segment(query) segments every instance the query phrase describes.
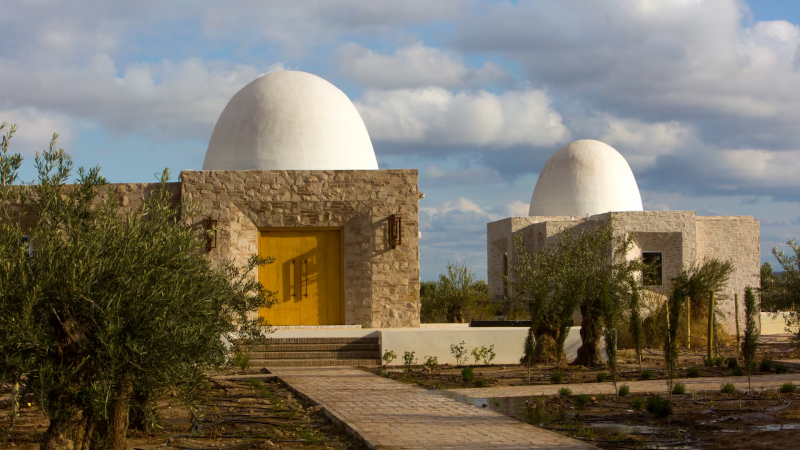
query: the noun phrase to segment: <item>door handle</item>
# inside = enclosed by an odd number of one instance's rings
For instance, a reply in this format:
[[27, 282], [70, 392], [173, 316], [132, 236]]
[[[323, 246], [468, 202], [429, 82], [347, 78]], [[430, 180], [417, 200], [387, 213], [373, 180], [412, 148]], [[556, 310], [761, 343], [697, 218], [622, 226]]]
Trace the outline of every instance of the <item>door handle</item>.
[[302, 276], [302, 280], [303, 286], [302, 284], [303, 294], [302, 292], [303, 297], [308, 297], [307, 279], [308, 281], [307, 264], [308, 260], [306, 259], [304, 260], [303, 261]]
[[296, 276], [295, 263], [295, 259], [292, 259], [290, 262], [289, 272], [290, 286], [289, 285], [290, 297], [296, 297]]

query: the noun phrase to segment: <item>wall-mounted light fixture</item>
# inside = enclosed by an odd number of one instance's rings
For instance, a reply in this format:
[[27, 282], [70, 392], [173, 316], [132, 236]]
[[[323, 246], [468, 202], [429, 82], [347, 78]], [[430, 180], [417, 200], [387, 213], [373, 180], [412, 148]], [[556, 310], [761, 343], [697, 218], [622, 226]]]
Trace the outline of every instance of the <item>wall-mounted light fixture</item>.
[[401, 217], [398, 215], [393, 215], [395, 214], [389, 216], [388, 220], [389, 236], [389, 240], [390, 244], [393, 248], [398, 246], [402, 244], [402, 240]]
[[[210, 218], [206, 218], [208, 219], [204, 219], [204, 228], [206, 232], [207, 239], [207, 243], [206, 247], [207, 251], [211, 251], [212, 249], [216, 248], [217, 238], [217, 221]], [[213, 230], [213, 234], [209, 232]]]

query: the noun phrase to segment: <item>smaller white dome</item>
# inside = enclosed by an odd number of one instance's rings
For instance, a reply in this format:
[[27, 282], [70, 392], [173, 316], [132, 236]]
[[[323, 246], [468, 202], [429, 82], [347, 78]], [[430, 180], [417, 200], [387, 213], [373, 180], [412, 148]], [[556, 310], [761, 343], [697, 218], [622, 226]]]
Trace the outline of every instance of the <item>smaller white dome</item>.
[[268, 74], [251, 82], [234, 95], [220, 115], [211, 137], [202, 170], [378, 170], [378, 164], [367, 130], [355, 106], [343, 92], [322, 78], [308, 73], [296, 71], [282, 71]]
[[561, 148], [548, 159], [539, 175], [531, 200], [529, 211], [529, 216], [574, 216], [583, 217], [615, 211], [642, 211], [643, 207], [637, 183], [628, 163], [620, 153], [610, 146], [599, 141], [586, 139], [575, 141]]

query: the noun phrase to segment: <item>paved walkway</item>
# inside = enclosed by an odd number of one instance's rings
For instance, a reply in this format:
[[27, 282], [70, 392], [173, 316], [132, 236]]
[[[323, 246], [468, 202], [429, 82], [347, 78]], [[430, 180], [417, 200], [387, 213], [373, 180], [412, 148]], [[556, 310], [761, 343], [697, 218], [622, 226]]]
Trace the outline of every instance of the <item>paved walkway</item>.
[[[570, 389], [574, 395], [583, 394], [597, 395], [614, 394], [612, 382], [595, 383], [571, 384], [558, 384], [523, 386], [515, 386], [488, 388], [456, 389], [451, 391], [472, 398], [525, 397], [547, 395], [556, 395], [560, 389], [565, 387]], [[676, 379], [676, 383], [685, 383], [687, 391], [695, 390], [718, 391], [723, 383], [733, 383], [739, 390], [746, 390], [748, 385], [746, 376], [710, 377]], [[800, 385], [800, 373], [786, 374], [761, 375], [752, 377], [752, 385], [753, 389], [776, 388], [789, 381]], [[651, 393], [656, 394], [667, 393], [667, 385], [666, 380], [650, 380], [646, 381], [630, 381], [617, 383], [620, 387], [623, 383], [629, 386], [631, 393]]]
[[441, 396], [428, 394], [417, 388], [348, 367], [270, 368], [274, 373], [294, 391], [320, 405], [333, 420], [345, 426], [362, 439], [370, 448], [383, 450], [418, 449], [554, 449], [567, 449], [588, 450], [596, 447], [516, 420], [492, 411], [461, 403]]

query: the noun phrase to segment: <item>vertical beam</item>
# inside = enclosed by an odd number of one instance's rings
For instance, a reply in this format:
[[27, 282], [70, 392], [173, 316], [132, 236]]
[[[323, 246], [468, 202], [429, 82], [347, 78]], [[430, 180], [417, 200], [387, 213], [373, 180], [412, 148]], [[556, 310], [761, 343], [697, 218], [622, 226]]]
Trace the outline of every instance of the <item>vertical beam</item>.
[[737, 350], [738, 352], [741, 348], [740, 337], [740, 330], [739, 319], [738, 310], [739, 312], [738, 303], [738, 294], [734, 294], [735, 310], [736, 333], [737, 346]]
[[687, 297], [687, 349], [691, 349], [691, 297]]
[[710, 364], [713, 359], [714, 329], [714, 322], [715, 300], [715, 293], [711, 291], [710, 296], [708, 318], [708, 335], [707, 340], [708, 344], [707, 353], [707, 359]]

